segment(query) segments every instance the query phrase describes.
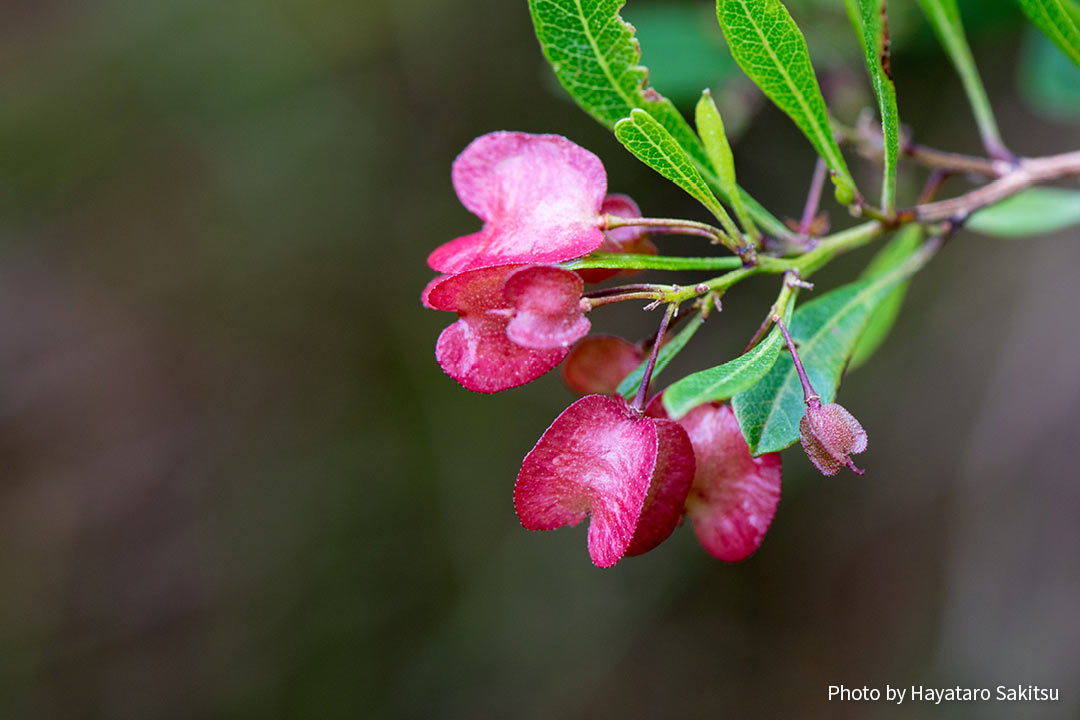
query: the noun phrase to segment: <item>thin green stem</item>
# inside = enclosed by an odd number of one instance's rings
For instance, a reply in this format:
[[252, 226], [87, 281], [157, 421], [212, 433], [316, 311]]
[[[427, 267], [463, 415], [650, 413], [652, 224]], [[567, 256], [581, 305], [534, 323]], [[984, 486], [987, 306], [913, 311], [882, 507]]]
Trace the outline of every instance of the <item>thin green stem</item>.
[[594, 253], [580, 259], [564, 263], [563, 267], [570, 270], [590, 269], [595, 268], [617, 269], [664, 270], [677, 271], [681, 270], [702, 271], [727, 270], [740, 267], [744, 264], [740, 258], [728, 256], [720, 257], [679, 257], [637, 254], [605, 253]]
[[722, 292], [733, 285], [748, 277], [765, 271], [760, 264], [736, 269], [715, 278], [684, 289], [672, 295], [668, 300], [679, 303], [711, 292]]
[[762, 272], [778, 273], [794, 270], [803, 278], [808, 277], [830, 261], [837, 255], [867, 244], [886, 231], [886, 226], [877, 221], [870, 221], [839, 232], [821, 239], [815, 247], [808, 252], [793, 258], [759, 258], [758, 266]]

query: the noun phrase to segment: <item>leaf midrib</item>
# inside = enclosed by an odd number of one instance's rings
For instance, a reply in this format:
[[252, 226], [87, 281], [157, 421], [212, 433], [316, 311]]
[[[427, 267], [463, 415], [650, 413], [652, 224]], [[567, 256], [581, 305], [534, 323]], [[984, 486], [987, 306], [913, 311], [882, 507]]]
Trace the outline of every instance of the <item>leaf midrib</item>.
[[758, 35], [775, 66], [793, 92], [793, 94], [811, 123], [822, 147], [821, 150], [830, 158], [830, 165], [834, 165], [838, 171], [843, 166], [842, 162], [838, 163], [829, 142], [830, 136], [825, 136], [816, 116], [811, 110], [805, 98], [793, 81], [778, 57], [747, 6], [746, 0], [733, 0], [740, 4], [754, 29]]
[[[657, 142], [646, 128], [637, 122], [637, 118], [642, 116], [638, 113], [632, 112], [629, 118], [630, 124], [639, 131], [644, 138], [660, 154], [685, 182], [688, 188], [693, 188], [693, 196], [707, 208], [715, 213], [715, 201], [711, 201], [707, 195], [702, 195], [698, 184], [704, 184], [704, 179], [699, 173], [696, 179], [685, 172], [685, 166], [694, 169], [693, 165], [677, 162], [670, 153], [665, 151]], [[640, 113], [646, 113], [642, 109]], [[657, 127], [662, 127], [657, 123]]]
[[600, 50], [595, 38], [592, 33], [582, 5], [581, 0], [573, 0], [578, 11], [578, 15], [581, 19], [583, 31], [605, 75], [618, 95], [623, 99], [627, 106], [633, 108], [637, 106], [630, 96], [625, 91], [619, 82], [612, 73], [606, 57]]

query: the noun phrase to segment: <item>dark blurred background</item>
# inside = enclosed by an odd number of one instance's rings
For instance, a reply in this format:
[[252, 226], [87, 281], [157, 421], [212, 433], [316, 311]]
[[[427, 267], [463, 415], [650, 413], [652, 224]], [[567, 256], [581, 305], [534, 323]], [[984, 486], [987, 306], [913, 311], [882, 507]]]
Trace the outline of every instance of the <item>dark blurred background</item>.
[[[701, 209], [623, 151], [608, 133], [567, 101], [542, 61], [524, 0], [7, 0], [0, 11], [0, 616], [0, 718], [139, 718], [1080, 717], [1080, 489], [1075, 468], [1080, 409], [1079, 232], [1007, 242], [961, 233], [916, 280], [895, 333], [870, 365], [847, 378], [840, 397], [870, 431], [866, 476], [818, 477], [796, 447], [785, 454], [785, 495], [766, 543], [750, 561], [731, 566], [712, 561], [685, 526], [656, 551], [603, 572], [589, 563], [582, 528], [531, 534], [518, 526], [510, 494], [521, 458], [571, 398], [555, 374], [495, 398], [467, 393], [439, 371], [433, 341], [453, 316], [420, 308], [430, 249], [479, 225], [457, 202], [448, 174], [453, 157], [475, 136], [498, 129], [562, 133], [605, 159], [611, 189], [632, 193], [647, 214], [701, 217]], [[799, 213], [814, 158], [798, 132], [734, 73], [708, 3], [632, 0], [625, 15], [637, 24], [655, 84], [685, 107], [711, 85], [739, 136], [736, 151], [742, 183], [781, 216]], [[1080, 148], [1080, 75], [1003, 0], [962, 3], [976, 55], [1008, 141], [1018, 153], [1039, 154]], [[894, 3], [894, 62], [902, 116], [922, 142], [963, 151], [980, 151], [960, 86], [912, 3]], [[871, 98], [841, 2], [793, 0], [836, 116], [850, 124]], [[1059, 686], [1057, 705], [899, 706], [827, 703], [828, 684], [855, 686]], [[739, 287], [666, 377], [731, 358], [758, 322], [777, 287], [768, 277]], [[659, 318], [625, 306], [597, 311], [593, 327], [644, 337]], [[815, 278], [824, 290], [855, 275], [870, 250], [839, 261]], [[924, 176], [909, 169], [902, 178], [902, 201], [912, 203]], [[694, 239], [666, 238], [670, 253], [701, 254]], [[873, 187], [878, 170], [863, 165], [862, 185]], [[833, 206], [834, 228], [851, 222]]]

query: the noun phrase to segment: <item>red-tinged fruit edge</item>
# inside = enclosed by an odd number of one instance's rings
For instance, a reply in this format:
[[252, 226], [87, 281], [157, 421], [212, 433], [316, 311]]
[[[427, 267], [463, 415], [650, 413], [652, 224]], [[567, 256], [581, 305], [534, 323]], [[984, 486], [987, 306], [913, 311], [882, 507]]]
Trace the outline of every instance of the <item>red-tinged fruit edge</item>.
[[[698, 406], [682, 417], [678, 423], [687, 431], [696, 459], [696, 473], [685, 506], [699, 542], [710, 554], [723, 561], [734, 562], [746, 559], [760, 547], [778, 507], [781, 491], [781, 461], [779, 453], [769, 453], [756, 457], [752, 456], [730, 406], [714, 402]], [[648, 406], [649, 414], [666, 417], [659, 395]]]
[[459, 273], [475, 269], [513, 264], [558, 262], [582, 256], [596, 249], [606, 240], [600, 226], [600, 211], [606, 193], [607, 179], [602, 163], [594, 154], [559, 135], [534, 135], [517, 132], [494, 132], [475, 139], [455, 160], [452, 171], [453, 184], [462, 204], [485, 222], [481, 231], [451, 241], [437, 248], [428, 258], [429, 266], [440, 273]]
[[687, 433], [677, 422], [656, 418], [655, 423], [658, 440], [658, 453], [651, 483], [635, 533], [626, 554], [630, 556], [639, 555], [653, 549], [669, 537], [682, 518], [684, 505], [694, 479], [696, 464], [694, 451]]
[[523, 526], [531, 530], [547, 530], [579, 524], [587, 515], [591, 518], [586, 540], [592, 561], [599, 567], [612, 567], [631, 549], [642, 553], [665, 539], [677, 523], [694, 471], [694, 458], [687, 436], [672, 423], [637, 414], [622, 398], [591, 395], [574, 402], [551, 425], [525, 459], [515, 485], [515, 508]]

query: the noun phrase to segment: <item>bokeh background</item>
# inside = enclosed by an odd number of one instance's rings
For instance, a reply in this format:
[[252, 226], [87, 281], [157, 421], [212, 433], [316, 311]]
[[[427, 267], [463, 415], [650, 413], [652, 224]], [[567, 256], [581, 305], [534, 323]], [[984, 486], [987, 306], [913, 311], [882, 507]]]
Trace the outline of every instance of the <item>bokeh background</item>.
[[[731, 567], [710, 560], [685, 526], [656, 551], [601, 572], [588, 562], [582, 528], [532, 534], [518, 527], [510, 493], [521, 458], [571, 397], [555, 374], [495, 398], [470, 394], [443, 375], [432, 356], [435, 337], [452, 317], [420, 308], [428, 251], [478, 225], [453, 196], [449, 163], [474, 136], [496, 129], [562, 133], [603, 157], [612, 189], [632, 193], [647, 213], [699, 217], [702, 210], [633, 159], [562, 94], [542, 60], [523, 0], [11, 0], [0, 6], [0, 700], [0, 718], [141, 718], [1080, 717], [1080, 485], [1078, 481], [1080, 233], [1007, 241], [961, 233], [915, 281], [897, 330], [870, 364], [846, 379], [841, 398], [870, 431], [866, 476], [818, 477], [797, 448], [785, 453], [785, 494], [767, 542], [751, 560]], [[715, 88], [739, 137], [736, 153], [742, 183], [780, 215], [797, 215], [814, 162], [809, 146], [733, 72], [707, 2], [631, 0], [625, 15], [637, 24], [656, 85], [685, 107], [705, 85]], [[1025, 27], [1011, 1], [962, 2], [977, 58], [1008, 141], [1018, 153], [1037, 154], [1080, 148], [1080, 79], [1056, 51]], [[894, 3], [894, 63], [902, 116], [924, 143], [977, 153], [980, 149], [958, 81], [911, 3]], [[837, 117], [850, 123], [869, 102], [861, 61], [839, 2], [793, 0]], [[827, 703], [828, 684], [855, 686], [1058, 686], [1059, 704], [916, 707]], [[775, 292], [775, 278], [741, 285], [667, 376], [719, 362], [738, 352]], [[624, 306], [597, 311], [595, 327], [644, 337], [659, 318]], [[822, 290], [851, 278], [870, 251], [839, 261], [816, 278]], [[670, 252], [701, 253], [693, 239], [667, 238]], [[911, 203], [923, 176], [907, 170], [901, 189]], [[877, 169], [863, 166], [861, 183], [872, 188]], [[833, 206], [834, 228], [851, 222]]]

